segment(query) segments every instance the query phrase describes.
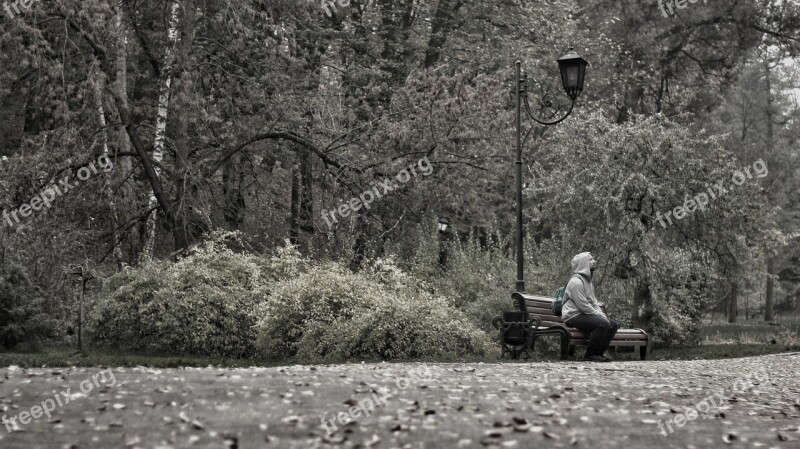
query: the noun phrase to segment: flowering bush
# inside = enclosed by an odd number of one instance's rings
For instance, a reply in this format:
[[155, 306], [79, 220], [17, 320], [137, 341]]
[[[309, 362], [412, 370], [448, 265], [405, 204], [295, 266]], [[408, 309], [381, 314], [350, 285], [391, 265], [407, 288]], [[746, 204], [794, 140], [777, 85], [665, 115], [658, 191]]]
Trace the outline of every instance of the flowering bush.
[[439, 356], [449, 354], [468, 355], [483, 355], [492, 349], [487, 337], [456, 308], [447, 304], [444, 298], [435, 297], [427, 286], [413, 279], [395, 267], [391, 261], [380, 261], [363, 273], [353, 274], [337, 263], [326, 263], [313, 268], [307, 272], [276, 287], [269, 301], [262, 309], [262, 317], [257, 325], [258, 333], [257, 347], [262, 354], [271, 358], [283, 358], [295, 356], [304, 360], [354, 358], [379, 358], [383, 359]]
[[256, 306], [265, 300], [267, 285], [263, 272], [268, 269], [260, 259], [251, 255], [236, 254], [224, 247], [219, 240], [213, 240], [192, 249], [190, 255], [176, 262], [160, 261], [147, 262], [137, 269], [126, 269], [106, 280], [90, 314], [90, 335], [96, 342], [130, 349], [169, 353], [232, 356], [250, 355], [253, 351], [255, 315]]

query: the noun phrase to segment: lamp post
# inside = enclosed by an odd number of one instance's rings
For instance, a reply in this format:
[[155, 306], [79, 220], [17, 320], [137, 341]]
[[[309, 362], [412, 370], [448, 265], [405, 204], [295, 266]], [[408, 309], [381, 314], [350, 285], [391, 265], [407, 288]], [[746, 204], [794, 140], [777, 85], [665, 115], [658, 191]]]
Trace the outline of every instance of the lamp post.
[[588, 63], [570, 48], [569, 52], [557, 60], [559, 66], [563, 88], [571, 100], [571, 107], [564, 116], [559, 119], [552, 121], [541, 120], [534, 116], [528, 101], [528, 88], [527, 75], [521, 76], [521, 61], [515, 61], [516, 71], [514, 95], [515, 99], [516, 143], [516, 231], [515, 239], [517, 272], [516, 292], [525, 293], [523, 266], [524, 261], [523, 254], [522, 177], [522, 149], [523, 143], [521, 135], [521, 124], [522, 106], [524, 105], [526, 114], [529, 118], [542, 125], [554, 125], [561, 122], [569, 116], [574, 108], [576, 100], [583, 88], [586, 67]]
[[438, 222], [439, 238], [439, 263], [443, 270], [447, 271], [447, 260], [448, 256], [446, 247], [448, 234], [447, 231], [449, 225], [449, 221], [445, 218], [441, 218]]

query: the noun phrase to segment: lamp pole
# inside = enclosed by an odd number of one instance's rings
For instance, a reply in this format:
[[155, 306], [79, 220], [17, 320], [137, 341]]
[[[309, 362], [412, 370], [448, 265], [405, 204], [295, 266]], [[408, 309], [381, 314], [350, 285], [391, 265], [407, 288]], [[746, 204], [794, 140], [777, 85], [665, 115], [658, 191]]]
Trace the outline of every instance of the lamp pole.
[[[534, 116], [528, 102], [527, 87], [527, 75], [521, 76], [521, 60], [516, 60], [515, 65], [515, 83], [514, 90], [516, 133], [516, 168], [515, 177], [516, 225], [515, 240], [517, 277], [515, 291], [519, 293], [525, 293], [524, 270], [523, 237], [523, 221], [522, 204], [523, 200], [522, 187], [522, 151], [523, 143], [521, 129], [521, 118], [523, 104], [527, 116], [534, 121], [545, 126], [558, 124], [568, 117], [574, 109], [576, 100], [582, 91], [585, 75], [585, 68], [588, 63], [570, 48], [570, 52], [558, 59], [558, 62], [564, 89], [571, 100], [571, 106], [565, 115], [557, 120], [551, 121], [542, 120]], [[545, 102], [548, 106], [550, 102]], [[547, 119], [552, 120], [552, 116]]]
[[515, 62], [516, 69], [515, 82], [516, 144], [516, 172], [515, 176], [516, 192], [516, 231], [515, 236], [517, 277], [516, 284], [516, 292], [525, 292], [525, 287], [523, 267], [524, 262], [523, 253], [523, 235], [522, 196], [522, 152], [521, 129], [521, 60]]

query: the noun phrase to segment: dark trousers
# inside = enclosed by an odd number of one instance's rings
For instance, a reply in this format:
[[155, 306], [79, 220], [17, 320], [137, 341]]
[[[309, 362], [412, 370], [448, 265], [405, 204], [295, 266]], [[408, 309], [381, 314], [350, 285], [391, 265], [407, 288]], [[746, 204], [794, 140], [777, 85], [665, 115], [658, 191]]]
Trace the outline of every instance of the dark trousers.
[[588, 335], [589, 344], [586, 351], [586, 356], [599, 355], [603, 355], [617, 331], [619, 327], [617, 322], [602, 316], [596, 315], [580, 314], [564, 322], [567, 326], [576, 328]]

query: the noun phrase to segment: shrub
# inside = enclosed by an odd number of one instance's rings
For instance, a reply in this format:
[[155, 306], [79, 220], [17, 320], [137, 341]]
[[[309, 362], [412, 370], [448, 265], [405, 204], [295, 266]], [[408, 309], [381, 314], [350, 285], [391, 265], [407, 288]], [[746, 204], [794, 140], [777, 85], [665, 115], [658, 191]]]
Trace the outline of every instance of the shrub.
[[[454, 304], [485, 332], [496, 335], [497, 331], [491, 324], [493, 318], [504, 311], [516, 309], [510, 296], [515, 286], [516, 263], [512, 249], [513, 241], [497, 232], [490, 232], [483, 245], [475, 235], [471, 235], [463, 242], [457, 239], [447, 244], [448, 258], [448, 270], [437, 269], [438, 259], [430, 256], [436, 235], [427, 235], [420, 243], [420, 247], [415, 258], [414, 274], [432, 284], [438, 294], [454, 299]], [[529, 256], [525, 263], [526, 290], [530, 293], [549, 296], [569, 278], [568, 264], [562, 268], [558, 264], [563, 261], [556, 258], [562, 254], [551, 245], [536, 245], [529, 239], [523, 252]]]
[[90, 337], [96, 342], [134, 350], [151, 351], [174, 354], [189, 354], [244, 357], [253, 353], [255, 314], [257, 305], [265, 299], [267, 288], [265, 272], [271, 268], [256, 256], [236, 254], [225, 248], [218, 236], [210, 241], [192, 248], [189, 255], [177, 262], [151, 261], [136, 269], [127, 269], [111, 277], [105, 282], [90, 314]]
[[5, 348], [10, 349], [22, 342], [32, 342], [48, 335], [53, 328], [53, 320], [49, 318], [43, 313], [44, 303], [44, 296], [41, 290], [33, 284], [25, 268], [11, 260], [7, 260], [0, 268], [0, 342]]
[[269, 358], [283, 358], [294, 356], [307, 360], [364, 358], [371, 359], [434, 357], [454, 354], [463, 355], [483, 355], [492, 349], [487, 336], [466, 319], [462, 312], [442, 298], [435, 297], [428, 286], [412, 278], [398, 269], [391, 260], [383, 260], [361, 273], [353, 274], [338, 263], [325, 263], [312, 268], [307, 272], [276, 287], [262, 312], [263, 317], [258, 324], [258, 349]]

